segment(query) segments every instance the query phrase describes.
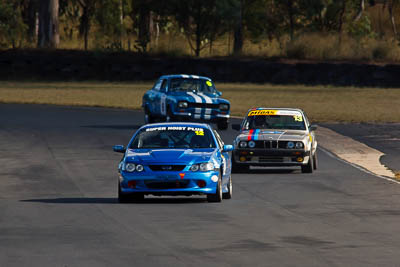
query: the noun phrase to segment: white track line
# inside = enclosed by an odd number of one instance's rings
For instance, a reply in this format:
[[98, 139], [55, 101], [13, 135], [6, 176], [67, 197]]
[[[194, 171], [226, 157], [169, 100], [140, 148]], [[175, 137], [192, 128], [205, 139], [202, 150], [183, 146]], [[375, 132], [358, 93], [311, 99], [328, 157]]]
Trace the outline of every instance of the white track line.
[[318, 148], [329, 156], [338, 160], [342, 162], [350, 165], [357, 169], [362, 171], [366, 173], [382, 179], [398, 184], [400, 184], [400, 181], [395, 180], [395, 179], [379, 175], [376, 174], [360, 166], [345, 160], [341, 158], [336, 155], [325, 149], [320, 146], [318, 146]]

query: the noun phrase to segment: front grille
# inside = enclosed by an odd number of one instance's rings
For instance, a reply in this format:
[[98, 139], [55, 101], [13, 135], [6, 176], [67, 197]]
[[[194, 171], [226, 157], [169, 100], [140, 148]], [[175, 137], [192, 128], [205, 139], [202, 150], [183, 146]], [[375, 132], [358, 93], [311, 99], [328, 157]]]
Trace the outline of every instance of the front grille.
[[185, 165], [149, 165], [149, 168], [153, 171], [181, 171], [187, 166]]
[[174, 181], [145, 181], [145, 184], [147, 188], [152, 189], [170, 189], [185, 188], [188, 186], [189, 182], [189, 180], [178, 180]]
[[264, 141], [254, 141], [255, 143], [255, 148], [261, 148], [261, 149], [265, 148]]
[[219, 108], [219, 104], [203, 103], [189, 103], [188, 107], [191, 108], [206, 108], [217, 109]]
[[287, 147], [287, 142], [289, 141], [281, 141], [268, 140], [264, 141], [255, 141], [256, 145], [255, 148], [268, 149], [286, 149]]
[[287, 147], [287, 143], [290, 141], [279, 141], [278, 144], [278, 148], [281, 148], [286, 149]]

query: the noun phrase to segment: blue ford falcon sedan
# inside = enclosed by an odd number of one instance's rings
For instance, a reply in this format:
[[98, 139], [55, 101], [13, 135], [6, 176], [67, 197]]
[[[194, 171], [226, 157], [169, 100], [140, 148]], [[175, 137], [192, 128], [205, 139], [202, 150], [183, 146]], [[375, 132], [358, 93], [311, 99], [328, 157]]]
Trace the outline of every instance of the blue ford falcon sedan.
[[219, 202], [223, 199], [230, 199], [232, 195], [231, 160], [228, 152], [233, 150], [233, 146], [224, 144], [218, 133], [207, 124], [195, 123], [166, 123], [148, 124], [141, 127], [134, 135], [126, 148], [122, 145], [113, 146], [113, 151], [124, 153], [118, 169], [119, 173], [118, 198], [119, 202], [139, 201], [143, 199], [145, 195], [206, 195], [209, 202]]
[[194, 121], [211, 123], [217, 123], [218, 129], [225, 130], [228, 126], [230, 115], [230, 103], [228, 100], [221, 98], [222, 93], [215, 88], [214, 84], [210, 78], [200, 76], [180, 74], [182, 75], [169, 75], [161, 76], [154, 85], [152, 89], [148, 90], [143, 96], [142, 107], [144, 110], [146, 123], [152, 123], [156, 121]]

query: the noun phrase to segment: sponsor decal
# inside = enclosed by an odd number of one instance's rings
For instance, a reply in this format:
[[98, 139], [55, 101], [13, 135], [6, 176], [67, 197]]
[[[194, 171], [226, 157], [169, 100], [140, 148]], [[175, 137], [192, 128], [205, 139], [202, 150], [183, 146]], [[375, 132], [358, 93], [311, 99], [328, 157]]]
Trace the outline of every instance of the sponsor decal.
[[207, 86], [212, 87], [212, 82], [210, 81], [206, 81]]
[[253, 139], [254, 140], [258, 140], [258, 136], [259, 136], [260, 129], [257, 129], [254, 134]]
[[248, 135], [247, 138], [248, 141], [253, 140], [258, 140], [260, 131], [260, 129], [252, 130], [254, 129], [250, 130]]
[[168, 127], [164, 126], [162, 127], [156, 127], [146, 128], [146, 132], [157, 131], [185, 131], [185, 130], [190, 131], [194, 131], [197, 133], [195, 134], [199, 133], [198, 135], [204, 135], [204, 128], [193, 127], [181, 126], [170, 126]]
[[222, 159], [223, 163], [223, 175], [227, 174], [226, 173], [226, 168], [227, 170], [226, 162], [227, 164], [225, 157], [221, 154]]
[[162, 115], [166, 115], [166, 98], [167, 98], [166, 94], [162, 94], [160, 100], [160, 110]]
[[267, 131], [263, 131], [260, 133], [265, 134], [280, 134], [284, 132], [282, 131], [269, 131], [265, 130]]
[[285, 110], [275, 110], [261, 109], [259, 110], [251, 110], [248, 114], [248, 116], [270, 116], [279, 115], [288, 116], [292, 116], [299, 121], [303, 121], [303, 119], [302, 115], [299, 111]]
[[248, 135], [247, 138], [248, 141], [252, 140], [252, 136], [254, 131], [253, 129], [251, 130], [250, 130]]
[[268, 115], [277, 115], [277, 110], [253, 110], [248, 113], [248, 116], [254, 116], [265, 115], [263, 116]]

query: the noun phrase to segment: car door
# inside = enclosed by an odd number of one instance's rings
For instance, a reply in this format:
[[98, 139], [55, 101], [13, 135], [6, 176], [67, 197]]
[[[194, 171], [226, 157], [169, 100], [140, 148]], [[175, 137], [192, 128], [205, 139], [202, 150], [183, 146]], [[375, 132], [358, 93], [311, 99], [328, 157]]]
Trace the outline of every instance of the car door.
[[312, 142], [313, 151], [315, 151], [316, 147], [316, 140], [315, 131], [310, 131], [309, 126], [310, 128], [310, 123], [305, 113], [304, 115], [303, 113], [304, 117], [305, 123], [307, 126], [309, 133], [310, 138]]
[[150, 111], [150, 113], [154, 115], [158, 115], [157, 107], [158, 109], [157, 97], [159, 94], [160, 89], [162, 84], [163, 79], [159, 79], [155, 84], [152, 89], [147, 92], [147, 106], [149, 107]]
[[221, 152], [221, 159], [223, 163], [222, 178], [222, 185], [224, 186], [228, 183], [231, 172], [231, 161], [229, 152], [223, 152], [224, 143], [222, 139], [219, 135], [217, 131], [214, 130], [214, 131], [217, 141], [219, 147]]
[[158, 96], [157, 95], [158, 105], [158, 111], [161, 116], [166, 116], [167, 114], [167, 102], [166, 104], [167, 97], [168, 81], [167, 79], [163, 79], [161, 85]]

